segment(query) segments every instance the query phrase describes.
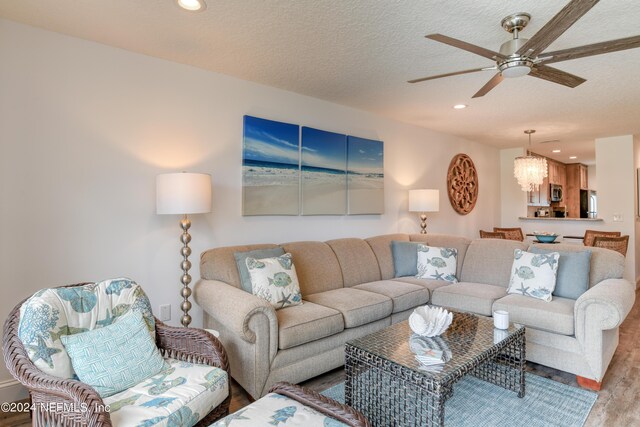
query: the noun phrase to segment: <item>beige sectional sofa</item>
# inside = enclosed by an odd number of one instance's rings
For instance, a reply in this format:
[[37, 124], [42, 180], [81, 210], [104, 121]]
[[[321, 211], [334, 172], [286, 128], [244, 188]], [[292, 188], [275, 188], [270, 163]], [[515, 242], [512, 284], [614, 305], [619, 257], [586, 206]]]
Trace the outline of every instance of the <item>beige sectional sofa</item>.
[[[296, 383], [344, 365], [344, 343], [406, 319], [415, 307], [429, 303], [488, 316], [497, 308], [509, 311], [511, 320], [527, 325], [527, 359], [597, 381], [601, 381], [618, 344], [618, 328], [629, 312], [635, 299], [635, 288], [623, 278], [624, 258], [619, 253], [592, 247], [590, 289], [576, 300], [556, 297], [547, 302], [524, 296], [506, 293], [515, 248], [528, 249], [528, 243], [491, 239], [470, 240], [456, 236], [391, 234], [364, 239], [350, 238], [319, 242], [315, 241], [286, 243], [278, 245], [293, 255], [304, 303], [275, 311], [269, 303], [241, 289], [234, 253], [279, 246], [272, 243], [210, 249], [201, 255], [200, 278], [194, 289], [195, 300], [204, 309], [204, 327], [218, 330], [229, 356], [232, 376], [254, 399], [263, 396], [272, 384], [284, 380]], [[451, 247], [458, 249], [457, 276], [461, 283], [403, 277], [395, 278], [391, 243], [395, 241], [420, 241], [432, 246]], [[541, 245], [564, 251], [585, 250], [582, 246], [568, 244]]]

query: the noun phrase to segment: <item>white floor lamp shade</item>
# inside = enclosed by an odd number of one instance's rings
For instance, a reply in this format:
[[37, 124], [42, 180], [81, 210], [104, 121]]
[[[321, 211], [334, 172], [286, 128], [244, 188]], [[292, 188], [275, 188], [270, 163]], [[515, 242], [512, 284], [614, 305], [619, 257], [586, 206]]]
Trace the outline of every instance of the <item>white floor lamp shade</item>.
[[183, 286], [181, 293], [183, 300], [181, 307], [183, 314], [180, 322], [187, 328], [192, 319], [189, 313], [191, 306], [189, 299], [191, 292], [189, 286], [191, 279], [189, 272], [192, 263], [187, 259], [192, 252], [188, 245], [192, 237], [188, 233], [191, 223], [186, 214], [197, 214], [211, 212], [212, 202], [212, 194], [211, 176], [207, 174], [182, 172], [184, 173], [171, 173], [158, 175], [156, 179], [156, 208], [157, 214], [180, 214], [184, 216], [180, 222], [183, 232], [180, 239], [183, 244], [181, 251], [182, 259], [181, 266], [183, 272], [181, 282]]
[[426, 212], [439, 212], [439, 190], [435, 189], [418, 189], [414, 190], [409, 190], [409, 212], [417, 212], [420, 214], [421, 224], [421, 234], [426, 234], [426, 218], [427, 220]]

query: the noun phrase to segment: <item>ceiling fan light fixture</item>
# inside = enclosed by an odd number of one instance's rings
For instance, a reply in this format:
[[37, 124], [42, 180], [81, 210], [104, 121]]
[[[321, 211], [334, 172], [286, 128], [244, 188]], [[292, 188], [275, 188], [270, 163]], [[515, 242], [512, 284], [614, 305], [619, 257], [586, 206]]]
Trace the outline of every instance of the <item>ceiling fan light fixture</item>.
[[508, 60], [498, 65], [498, 69], [504, 78], [515, 78], [524, 76], [530, 73], [531, 69], [533, 65], [533, 61], [525, 58], [519, 58], [512, 60]]

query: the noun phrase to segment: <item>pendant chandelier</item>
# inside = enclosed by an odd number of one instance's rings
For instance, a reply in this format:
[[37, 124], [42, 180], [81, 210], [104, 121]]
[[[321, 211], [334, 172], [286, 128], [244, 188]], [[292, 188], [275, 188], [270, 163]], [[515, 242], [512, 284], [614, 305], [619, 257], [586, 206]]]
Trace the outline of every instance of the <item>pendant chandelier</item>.
[[[544, 180], [548, 174], [547, 162], [545, 158], [529, 155], [525, 156], [517, 157], [514, 162], [514, 175], [518, 183], [521, 187], [522, 191], [538, 191]], [[531, 134], [536, 132], [534, 130], [526, 130], [523, 132], [529, 136], [529, 149], [531, 146]]]

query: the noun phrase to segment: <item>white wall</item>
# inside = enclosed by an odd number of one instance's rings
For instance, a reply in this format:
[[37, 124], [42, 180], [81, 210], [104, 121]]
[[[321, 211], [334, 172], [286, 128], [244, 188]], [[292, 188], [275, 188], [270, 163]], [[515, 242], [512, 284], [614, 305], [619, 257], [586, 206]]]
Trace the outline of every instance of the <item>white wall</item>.
[[519, 226], [518, 217], [527, 217], [527, 193], [523, 191], [514, 176], [514, 162], [515, 158], [525, 155], [525, 148], [500, 149], [500, 177], [501, 213], [501, 227], [514, 227]]
[[[636, 282], [635, 225], [636, 210], [635, 199], [635, 159], [633, 135], [620, 136], [596, 139], [596, 165], [598, 173], [598, 217], [603, 218], [605, 222], [597, 228], [608, 230], [614, 230], [630, 236], [625, 269], [625, 278], [633, 282]], [[614, 221], [614, 215], [622, 215], [622, 221]]]
[[640, 204], [639, 195], [638, 180], [639, 178], [638, 173], [640, 166], [640, 135], [634, 135], [634, 164], [635, 176], [634, 207], [635, 211], [634, 215], [635, 225], [635, 254], [636, 276], [636, 289], [640, 288], [640, 215], [639, 202]]
[[[160, 173], [180, 170], [211, 173], [214, 187], [214, 212], [192, 217], [193, 277], [198, 278], [198, 255], [207, 248], [234, 244], [377, 235], [392, 232], [418, 232], [417, 216], [406, 212], [408, 188], [439, 188], [441, 193], [441, 211], [429, 215], [429, 231], [475, 237], [479, 228], [489, 229], [500, 221], [498, 150], [462, 139], [411, 126], [324, 101], [6, 21], [0, 19], [0, 181], [2, 185], [0, 196], [0, 264], [2, 273], [0, 315], [3, 320], [15, 304], [40, 288], [123, 275], [136, 279], [149, 294], [155, 312], [160, 304], [172, 303], [172, 323], [179, 321], [179, 217], [155, 215], [155, 176]], [[385, 214], [380, 216], [292, 217], [241, 217], [241, 164], [242, 116], [247, 114], [385, 141]], [[472, 157], [480, 175], [480, 197], [473, 212], [463, 217], [455, 213], [446, 199], [446, 174], [450, 159], [460, 151]], [[193, 308], [194, 327], [202, 324], [200, 307]], [[0, 368], [0, 382], [11, 377]]]
[[593, 190], [597, 191], [597, 168], [595, 164], [591, 165], [588, 165], [588, 178], [587, 176], [588, 184], [588, 189]]

